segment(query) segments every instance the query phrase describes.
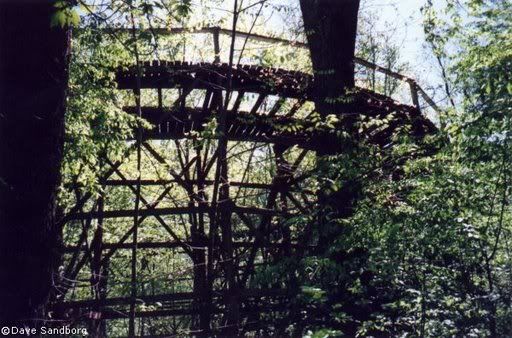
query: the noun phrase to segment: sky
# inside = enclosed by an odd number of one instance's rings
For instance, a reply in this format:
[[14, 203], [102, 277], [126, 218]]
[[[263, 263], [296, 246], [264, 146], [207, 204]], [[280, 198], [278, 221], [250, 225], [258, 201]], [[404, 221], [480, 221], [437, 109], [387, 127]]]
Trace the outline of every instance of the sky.
[[[409, 70], [404, 74], [415, 79], [426, 91], [432, 94], [431, 88], [438, 88], [442, 82], [437, 65], [425, 44], [422, 22], [421, 8], [427, 0], [361, 0], [361, 13], [372, 13], [376, 21], [376, 29], [383, 32], [391, 31], [395, 43], [400, 47], [401, 61], [409, 64]], [[207, 7], [214, 16], [221, 17], [226, 19], [221, 25], [226, 28], [230, 28], [232, 16], [231, 12], [235, 0], [193, 0], [192, 3], [195, 8]], [[262, 13], [265, 22], [263, 30], [271, 34], [279, 36], [287, 30], [285, 12], [276, 12], [272, 10], [272, 14]], [[238, 3], [244, 6], [250, 6], [253, 14], [257, 12], [262, 0], [238, 0]], [[299, 0], [267, 0], [275, 6], [284, 5], [298, 6]], [[442, 2], [444, 0], [434, 0], [434, 4]], [[300, 21], [300, 12], [296, 12], [297, 17]], [[435, 100], [440, 95], [433, 95]]]
[[[425, 5], [426, 0], [361, 0], [361, 5], [360, 12], [368, 12], [373, 14], [377, 20], [376, 25], [377, 30], [384, 32], [392, 31], [395, 43], [400, 47], [401, 60], [409, 64], [409, 71], [404, 74], [416, 80], [434, 99], [434, 101], [440, 101], [443, 91], [439, 89], [442, 83], [439, 69], [437, 63], [428, 48], [426, 48], [425, 37], [423, 30], [423, 17], [421, 11], [421, 7]], [[279, 0], [278, 3], [289, 3], [298, 2], [298, 0]], [[434, 0], [433, 2], [435, 7], [439, 7], [443, 0]]]
[[[429, 85], [438, 85], [440, 81], [436, 65], [428, 51], [424, 46], [425, 41], [422, 24], [421, 8], [427, 0], [361, 0], [360, 12], [372, 12], [377, 19], [377, 29], [383, 31], [394, 30], [395, 41], [401, 48], [401, 59], [409, 64], [411, 71], [408, 75], [418, 80], [420, 84]], [[234, 0], [214, 1], [197, 0], [197, 6], [207, 6], [211, 9], [219, 9], [216, 14], [227, 18], [234, 4]], [[287, 30], [283, 12], [273, 12], [269, 21], [267, 21], [264, 30], [277, 35]], [[268, 0], [273, 6], [286, 5], [298, 6], [299, 0]], [[254, 4], [252, 11], [257, 12], [260, 0], [237, 0], [245, 6]], [[223, 26], [230, 27], [230, 20], [226, 20]], [[268, 18], [270, 14], [264, 10], [263, 17]], [[434, 0], [434, 4], [442, 2], [442, 0]]]
[[[401, 52], [401, 59], [409, 64], [410, 70], [407, 75], [416, 80], [420, 85], [441, 108], [447, 103], [440, 69], [437, 62], [432, 54], [426, 44], [422, 23], [423, 19], [421, 8], [426, 2], [426, 0], [368, 0], [371, 4], [372, 8], [377, 10], [379, 20], [377, 25], [382, 29], [388, 29], [390, 25], [395, 28], [396, 41], [402, 47]], [[435, 8], [441, 9], [442, 0], [434, 0], [433, 3]], [[437, 120], [434, 114], [431, 118]]]
[[425, 38], [423, 33], [421, 7], [425, 4], [426, 0], [373, 0], [368, 4], [372, 10], [377, 10], [378, 16], [378, 27], [383, 30], [389, 29], [390, 26], [395, 29], [396, 42], [402, 47], [401, 54], [403, 60], [409, 63], [411, 67], [411, 76], [427, 84], [436, 85], [439, 81], [435, 65], [432, 61], [431, 55], [425, 47]]
[[[415, 79], [419, 85], [423, 88], [436, 103], [442, 107], [445, 95], [442, 89], [442, 81], [439, 68], [436, 61], [426, 45], [423, 29], [423, 17], [421, 11], [427, 0], [361, 0], [360, 13], [370, 13], [377, 20], [375, 27], [378, 31], [391, 33], [394, 38], [394, 43], [399, 46], [401, 61], [408, 64], [408, 71], [402, 72], [409, 77]], [[288, 31], [286, 13], [272, 10], [270, 15], [264, 9], [262, 16], [265, 21], [263, 28], [259, 26], [258, 33], [279, 36]], [[235, 0], [218, 1], [219, 15], [231, 18], [231, 11]], [[268, 0], [273, 6], [286, 5], [298, 6], [299, 0]], [[252, 4], [256, 5], [251, 9], [256, 14], [261, 0], [238, 0], [239, 5], [241, 3], [245, 6]], [[433, 0], [435, 6], [439, 6], [444, 0]], [[229, 27], [231, 20], [227, 19], [223, 25]], [[207, 3], [212, 4], [213, 2], [199, 0], [203, 5]], [[435, 114], [426, 113], [435, 120]]]
[[[410, 67], [410, 71], [405, 74], [415, 79], [426, 89], [429, 87], [438, 87], [441, 82], [436, 62], [432, 59], [432, 55], [425, 46], [425, 40], [422, 23], [422, 17], [421, 8], [426, 2], [426, 0], [361, 0], [361, 6], [360, 11], [370, 12], [374, 14], [377, 20], [376, 26], [378, 31], [392, 31], [395, 38], [395, 43], [401, 47], [401, 55], [402, 61], [407, 62]], [[285, 4], [294, 3], [298, 3], [298, 0], [274, 0], [271, 2]], [[280, 30], [279, 18], [271, 21], [277, 32]], [[438, 4], [443, 0], [435, 0], [434, 5]]]

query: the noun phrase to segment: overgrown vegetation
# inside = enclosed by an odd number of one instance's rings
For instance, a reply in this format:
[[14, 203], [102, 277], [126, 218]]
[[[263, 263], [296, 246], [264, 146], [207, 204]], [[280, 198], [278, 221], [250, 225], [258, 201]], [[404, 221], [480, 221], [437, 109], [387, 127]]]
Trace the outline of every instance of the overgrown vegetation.
[[[339, 205], [328, 202], [288, 217], [274, 220], [272, 224], [286, 225], [301, 248], [293, 255], [281, 257], [271, 264], [256, 268], [248, 283], [252, 288], [286, 287], [297, 292], [285, 314], [268, 315], [270, 324], [259, 333], [301, 335], [316, 337], [340, 336], [497, 337], [512, 336], [512, 281], [510, 185], [512, 170], [510, 137], [512, 105], [512, 4], [508, 1], [448, 1], [443, 9], [428, 2], [423, 9], [425, 34], [444, 76], [447, 99], [437, 132], [420, 138], [411, 136], [410, 126], [397, 127], [385, 147], [342, 133], [335, 133], [348, 146], [344, 153], [319, 160], [309, 152], [296, 172], [311, 175], [297, 186], [314, 198], [319, 192], [358, 197], [349, 206], [350, 212], [340, 212]], [[61, 204], [66, 212], [88, 192], [104, 201], [110, 210], [132, 208], [134, 190], [106, 187], [101, 177], [118, 160], [125, 158], [135, 126], [149, 127], [148, 123], [123, 111], [122, 106], [133, 105], [134, 95], [115, 89], [114, 73], [117, 67], [134, 63], [133, 48], [137, 45], [144, 60], [161, 59], [177, 61], [190, 57], [196, 61], [213, 61], [214, 55], [211, 39], [184, 35], [156, 36], [150, 29], [166, 25], [186, 27], [223, 25], [230, 18], [210, 8], [222, 1], [212, 1], [205, 7], [193, 1], [141, 2], [112, 2], [106, 10], [84, 6], [85, 18], [74, 37], [66, 128], [66, 152]], [[150, 250], [139, 256], [138, 293], [144, 295], [193, 291], [193, 271], [189, 266], [193, 259], [184, 251]], [[59, 294], [67, 300], [128, 296], [130, 252], [118, 250], [109, 265], [85, 267], [78, 276], [61, 273], [62, 282], [73, 290]], [[147, 180], [163, 179], [169, 172], [180, 173], [197, 153], [209, 160], [215, 152], [215, 120], [196, 139], [154, 142], [153, 146], [163, 154], [168, 166], [160, 167], [147, 151], [143, 152], [145, 169], [152, 170]], [[277, 150], [266, 145], [230, 142], [228, 155], [234, 159], [229, 168], [232, 180], [270, 184], [279, 171], [273, 161]], [[289, 45], [272, 48], [256, 43], [238, 48], [240, 60], [269, 66], [311, 71], [306, 51]], [[370, 18], [361, 24], [358, 56], [400, 72], [407, 66], [400, 61], [399, 48], [392, 43], [392, 36], [372, 36], [368, 31], [373, 13], [362, 13]], [[133, 224], [132, 219], [96, 221], [85, 219], [68, 223], [64, 231], [64, 244], [77, 244], [83, 230], [103, 227], [103, 242], [117, 243]], [[297, 7], [265, 0], [240, 14], [241, 30], [265, 33], [265, 15], [283, 12], [297, 17]], [[141, 319], [139, 325], [140, 334], [161, 334], [171, 331], [186, 334], [196, 323]], [[359, 73], [358, 83], [389, 96], [399, 93], [399, 82], [388, 77], [379, 80], [375, 72]], [[173, 191], [158, 207], [190, 206], [190, 192], [174, 182], [163, 186]], [[156, 219], [149, 218], [142, 223], [146, 232], [138, 240], [152, 242], [172, 239]], [[178, 237], [190, 239], [191, 216], [174, 215], [164, 218]], [[254, 189], [231, 189], [243, 205], [265, 205], [267, 194]], [[113, 173], [111, 179], [137, 179], [136, 160], [132, 152], [121, 171]], [[106, 25], [122, 25], [131, 20], [147, 30], [134, 37], [129, 31], [104, 33]], [[361, 119], [357, 126], [361, 134], [374, 127], [391, 123], [391, 117], [377, 120]], [[127, 321], [118, 319], [102, 330], [111, 335], [124, 334]], [[257, 237], [242, 227], [245, 221], [237, 218], [232, 225], [239, 239]], [[314, 114], [309, 117], [317, 128], [332, 129], [339, 119], [322, 120]], [[283, 157], [291, 164], [301, 156], [301, 150], [295, 147], [285, 151]], [[163, 192], [158, 187], [141, 188], [151, 203]], [[156, 106], [159, 99], [155, 92], [142, 93], [144, 104]], [[99, 271], [108, 278], [107, 286], [88, 276]], [[179, 91], [163, 93], [164, 103], [179, 97]], [[140, 310], [157, 310], [161, 304], [138, 304]], [[200, 106], [205, 94], [194, 93], [189, 99]], [[290, 37], [303, 36], [301, 28], [291, 25]], [[90, 201], [82, 209], [98, 210], [98, 201]], [[94, 230], [84, 240], [86, 246], [93, 248]], [[194, 193], [211, 196], [214, 188], [210, 186]], [[312, 104], [300, 108], [298, 116], [305, 117]], [[186, 180], [199, 179], [188, 169]], [[63, 267], [73, 259], [71, 254], [64, 257]], [[282, 112], [293, 105], [285, 102]], [[254, 102], [256, 97], [249, 97], [245, 103]], [[213, 179], [213, 170], [205, 178]]]
[[[512, 277], [510, 249], [510, 120], [512, 87], [510, 76], [512, 57], [510, 46], [512, 6], [509, 2], [484, 3], [479, 1], [449, 2], [442, 10], [429, 4], [424, 9], [426, 34], [445, 75], [449, 106], [440, 120], [443, 128], [420, 144], [397, 138], [393, 153], [386, 161], [391, 161], [396, 176], [380, 169], [378, 174], [359, 180], [363, 187], [363, 198], [358, 202], [354, 215], [348, 219], [332, 219], [331, 242], [326, 253], [304, 259], [305, 271], [312, 271], [303, 277], [303, 284], [315, 291], [309, 299], [312, 309], [304, 318], [306, 322], [320, 312], [322, 321], [330, 319], [332, 330], [326, 330], [322, 324], [311, 324], [315, 336], [342, 335], [374, 336], [382, 334], [397, 336], [508, 336], [512, 334], [510, 281]], [[343, 158], [335, 163], [337, 182], [352, 182], [351, 171], [366, 172], [364, 158], [356, 157], [357, 166]], [[404, 163], [398, 160], [404, 157], [409, 159]], [[372, 156], [370, 164], [379, 161]]]

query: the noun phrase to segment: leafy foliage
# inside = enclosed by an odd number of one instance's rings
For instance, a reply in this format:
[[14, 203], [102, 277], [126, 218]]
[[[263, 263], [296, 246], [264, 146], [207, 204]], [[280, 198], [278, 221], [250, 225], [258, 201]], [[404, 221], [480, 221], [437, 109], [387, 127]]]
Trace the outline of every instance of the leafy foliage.
[[[427, 38], [445, 71], [445, 79], [454, 103], [441, 117], [442, 126], [436, 135], [414, 138], [406, 127], [397, 129], [383, 150], [362, 137], [368, 130], [388, 128], [397, 116], [393, 114], [381, 119], [360, 119], [356, 127], [360, 138], [334, 131], [332, 135], [345, 143], [347, 151], [339, 155], [305, 159], [310, 167], [317, 166], [313, 176], [303, 187], [323, 198], [324, 206], [315, 205], [314, 212], [278, 220], [290, 228], [300, 245], [296, 255], [279, 259], [272, 265], [258, 267], [256, 276], [248, 281], [251, 288], [286, 287], [297, 294], [281, 319], [288, 325], [285, 329], [275, 327], [273, 332], [312, 337], [356, 336], [466, 336], [471, 337], [512, 335], [512, 293], [510, 182], [511, 173], [509, 140], [512, 90], [511, 4], [505, 1], [488, 4], [475, 0], [449, 1], [441, 14], [429, 2], [424, 9]], [[146, 123], [122, 111], [121, 107], [133, 101], [133, 97], [115, 90], [114, 69], [132, 62], [135, 43], [139, 47], [142, 59], [148, 60], [156, 56], [179, 61], [193, 43], [201, 45], [196, 54], [204, 58], [202, 42], [181, 37], [158, 38], [147, 31], [136, 35], [107, 35], [96, 30], [107, 22], [115, 27], [125, 23], [129, 14], [134, 14], [140, 26], [152, 28], [152, 24], [191, 26], [223, 22], [227, 19], [200, 12], [200, 21], [191, 0], [166, 2], [142, 1], [111, 2], [108, 8], [97, 10], [86, 6], [90, 12], [74, 40], [67, 122], [64, 186], [79, 186], [78, 191], [63, 190], [60, 203], [67, 209], [86, 191], [101, 195], [106, 193], [99, 179], [106, 166], [105, 158], [115, 161], [125, 156], [128, 139], [135, 127]], [[191, 291], [190, 257], [148, 250], [138, 261], [140, 269], [139, 294]], [[218, 121], [212, 118], [193, 142], [174, 143], [165, 141], [158, 144], [171, 164], [149, 179], [157, 179], [180, 167], [175, 163], [200, 148], [211, 149]], [[303, 70], [311, 68], [306, 53], [284, 48], [255, 48], [244, 55], [245, 60], [268, 66], [284, 65]], [[363, 35], [358, 48], [361, 56], [399, 71], [407, 67], [399, 61], [399, 48], [390, 43], [391, 38]], [[126, 251], [116, 254], [119, 262], [109, 267], [111, 297], [129, 294], [127, 265], [130, 257]], [[286, 131], [330, 131], [343, 120], [333, 115], [323, 118], [314, 113], [301, 123], [279, 126]], [[268, 158], [270, 149], [252, 149], [250, 154], [259, 160], [252, 180], [267, 184], [275, 174], [276, 167]], [[373, 72], [361, 74], [372, 89], [391, 95], [397, 91], [397, 82], [386, 77], [380, 85]], [[105, 242], [117, 242], [132, 225], [129, 221], [105, 224]], [[125, 210], [133, 205], [132, 194], [128, 189], [107, 194], [112, 207]], [[146, 220], [141, 240], [158, 240], [169, 236], [155, 220]], [[52, 20], [55, 25], [79, 24], [70, 8], [57, 4], [59, 10]], [[188, 200], [188, 192], [171, 185], [175, 200], [165, 200], [162, 204], [171, 207]], [[82, 229], [77, 222], [65, 230], [65, 241], [75, 243]], [[165, 333], [168, 324], [163, 320], [152, 322], [147, 331], [151, 334]], [[172, 228], [185, 238], [189, 223], [176, 217]], [[264, 203], [264, 196], [246, 194], [244, 202]], [[241, 145], [235, 159], [241, 161], [251, 149]], [[132, 155], [126, 169], [132, 177], [137, 175]], [[245, 179], [244, 167], [235, 165], [229, 169]], [[108, 329], [114, 333], [123, 332], [123, 323], [115, 323]], [[140, 304], [143, 310], [157, 310], [162, 304]], [[86, 298], [89, 291], [81, 289], [72, 295], [78, 299]], [[156, 97], [148, 95], [142, 98], [153, 104]], [[157, 195], [161, 192], [145, 188], [144, 193]], [[370, 18], [361, 29], [372, 27]], [[294, 148], [287, 156], [298, 156]]]
[[[314, 275], [304, 275], [302, 283], [322, 295], [303, 320], [308, 322], [310, 331], [322, 336], [354, 335], [359, 336], [507, 336], [511, 334], [511, 294], [508, 286], [511, 280], [510, 241], [511, 226], [510, 193], [510, 110], [512, 106], [510, 91], [511, 41], [510, 2], [484, 3], [480, 1], [449, 2], [441, 14], [430, 4], [424, 8], [427, 36], [446, 71], [446, 80], [456, 106], [450, 107], [442, 118], [444, 129], [420, 142], [397, 136], [391, 154], [384, 155], [380, 163], [378, 157], [371, 157], [378, 168], [386, 168], [385, 162], [391, 163], [392, 172], [378, 170], [377, 174], [359, 181], [362, 187], [360, 199], [350, 217], [332, 217], [328, 223], [319, 225], [318, 231], [328, 231], [329, 242], [321, 246], [327, 249], [322, 255], [305, 258], [301, 263], [306, 271], [315, 271]], [[321, 173], [320, 178], [331, 178], [330, 186], [354, 185], [352, 170], [359, 175], [369, 172], [363, 155], [368, 149], [363, 147], [351, 155], [352, 161], [345, 158], [330, 159], [334, 173]]]

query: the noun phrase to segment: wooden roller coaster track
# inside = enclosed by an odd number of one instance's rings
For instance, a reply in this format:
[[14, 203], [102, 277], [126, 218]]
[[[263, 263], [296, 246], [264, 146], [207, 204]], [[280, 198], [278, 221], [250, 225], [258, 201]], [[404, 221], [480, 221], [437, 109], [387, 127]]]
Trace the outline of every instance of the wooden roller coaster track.
[[[138, 317], [142, 328], [145, 321], [167, 318], [170, 329], [164, 334], [213, 335], [236, 331], [263, 330], [276, 324], [293, 305], [290, 301], [296, 291], [291, 286], [268, 284], [266, 288], [252, 288], [254, 278], [270, 263], [305, 250], [308, 246], [291, 230], [287, 219], [310, 213], [315, 209], [316, 194], [308, 189], [312, 158], [321, 145], [322, 134], [332, 132], [315, 130], [312, 118], [312, 76], [301, 72], [242, 64], [231, 68], [226, 64], [153, 61], [116, 70], [116, 79], [119, 90], [132, 90], [156, 98], [154, 105], [142, 105], [139, 110], [152, 127], [142, 131], [143, 167], [140, 179], [133, 178], [129, 169], [135, 144], [132, 138], [123, 160], [115, 162], [104, 157], [103, 193], [97, 198], [88, 193], [77, 196], [76, 203], [62, 219], [62, 225], [79, 229], [80, 235], [68, 242], [64, 248], [66, 266], [61, 273], [53, 308], [54, 317], [71, 322], [84, 321], [100, 335], [107, 322], [121, 323]], [[416, 93], [425, 94], [411, 79], [401, 76], [412, 88], [414, 106], [406, 105], [363, 88], [356, 88], [354, 96], [360, 104], [354, 113], [379, 118], [394, 113], [398, 124], [411, 124], [415, 133], [424, 134], [434, 130], [433, 124], [421, 115]], [[129, 280], [122, 272], [109, 270], [115, 261], [118, 266], [129, 265], [128, 250], [135, 249], [150, 253], [149, 257], [180, 257], [186, 266], [165, 268], [170, 278], [144, 279], [152, 263], [142, 260], [137, 262], [141, 280]], [[233, 100], [229, 104], [224, 128], [227, 145], [223, 152], [219, 151], [218, 134], [209, 132], [207, 125], [218, 117], [228, 83], [228, 71]], [[378, 144], [385, 144], [396, 123], [387, 127], [366, 131], [368, 138]], [[141, 199], [141, 210], [130, 207], [131, 199], [120, 206], [113, 203], [121, 190]], [[74, 299], [69, 294], [82, 284], [92, 289], [90, 299]], [[136, 229], [128, 224], [136, 217], [140, 241], [133, 243], [127, 241]], [[217, 161], [223, 161], [227, 168], [219, 177], [212, 174]], [[138, 297], [131, 297], [123, 283], [136, 283]], [[288, 41], [251, 34], [251, 38], [279, 43]], [[168, 238], [153, 237], [154, 229], [164, 229]], [[216, 36], [227, 32], [218, 28], [202, 29]], [[212, 198], [214, 185], [221, 185], [218, 201]], [[139, 107], [127, 106], [124, 111], [136, 115]], [[355, 60], [376, 69], [382, 69], [365, 61]], [[160, 294], [153, 292], [159, 286], [164, 292]], [[242, 172], [230, 171], [236, 165]], [[130, 314], [129, 305], [137, 309]], [[214, 213], [220, 209], [220, 220]], [[250, 34], [236, 32], [242, 37]]]

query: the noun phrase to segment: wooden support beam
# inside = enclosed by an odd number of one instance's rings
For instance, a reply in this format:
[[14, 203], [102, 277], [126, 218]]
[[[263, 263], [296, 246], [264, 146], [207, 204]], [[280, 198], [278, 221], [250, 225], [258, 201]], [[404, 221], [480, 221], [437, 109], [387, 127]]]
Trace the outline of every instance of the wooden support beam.
[[[168, 309], [145, 311], [137, 311], [133, 314], [135, 318], [154, 318], [163, 317], [186, 316], [197, 315], [197, 310], [191, 306], [187, 308]], [[288, 301], [284, 301], [279, 303], [272, 303], [259, 306], [249, 305], [241, 307], [239, 312], [246, 313], [275, 311], [285, 311], [288, 307]], [[101, 320], [126, 319], [127, 317], [127, 313], [121, 311], [107, 308], [101, 314]], [[224, 308], [218, 307], [212, 308], [212, 313], [218, 314], [227, 312]], [[79, 317], [83, 318], [87, 318], [87, 314], [80, 314]]]
[[299, 98], [294, 104], [290, 110], [285, 116], [286, 117], [290, 118], [294, 116], [299, 109], [303, 106], [306, 101], [304, 98]]
[[[141, 217], [153, 216], [180, 215], [192, 213], [212, 213], [212, 206], [204, 207], [176, 207], [148, 209], [141, 209], [139, 213]], [[71, 219], [79, 220], [102, 217], [105, 219], [133, 217], [135, 211], [131, 209], [125, 209], [123, 210], [107, 210], [102, 213], [96, 211], [76, 213]], [[272, 209], [266, 208], [237, 206], [233, 207], [233, 212], [268, 216], [275, 216], [284, 215], [283, 213]]]
[[267, 96], [266, 94], [262, 93], [260, 93], [252, 108], [250, 112], [251, 115], [257, 115], [257, 113]]
[[[247, 265], [240, 279], [239, 283], [241, 287], [245, 287], [246, 284], [251, 273], [253, 273], [254, 265], [257, 251], [265, 241], [265, 237], [267, 237], [268, 229], [271, 222], [271, 217], [264, 215], [255, 231], [255, 237], [253, 246], [250, 251], [249, 257], [247, 261]], [[269, 192], [266, 203], [266, 208], [271, 209], [275, 208], [279, 190], [282, 184], [285, 184], [285, 180], [283, 176], [279, 175], [274, 175], [272, 182], [273, 187]], [[274, 151], [276, 154], [276, 159], [282, 155], [286, 149], [282, 148], [275, 148]]]
[[215, 53], [214, 57], [215, 63], [220, 63], [220, 28], [218, 27], [216, 27], [211, 31], [212, 33], [214, 48], [214, 53]]
[[272, 108], [267, 115], [268, 117], [272, 117], [276, 115], [286, 101], [286, 98], [280, 97], [275, 103]]
[[421, 110], [421, 107], [420, 107], [418, 94], [417, 85], [414, 81], [409, 81], [411, 82], [408, 82], [410, 87], [412, 102], [415, 107], [419, 110]]
[[[133, 185], [127, 185], [135, 194], [137, 194], [140, 201], [144, 204], [146, 208], [151, 209], [155, 208], [172, 189], [168, 186], [153, 203], [149, 203], [144, 197], [140, 195], [140, 180], [135, 180], [137, 184]], [[190, 254], [191, 252], [189, 248], [183, 244], [177, 235], [167, 224], [159, 215], [153, 215], [175, 241], [182, 243], [183, 249], [186, 252]], [[124, 176], [120, 171], [116, 169], [116, 174], [123, 180], [127, 180]], [[136, 214], [134, 217], [137, 217], [138, 221], [137, 221], [140, 225], [146, 217], [139, 218]], [[139, 210], [137, 214], [141, 211]]]
[[311, 213], [311, 210], [309, 210], [298, 201], [291, 193], [287, 192], [286, 191], [285, 195], [292, 203], [303, 215], [307, 215]]
[[[230, 181], [230, 186], [251, 189], [271, 189], [271, 184], [244, 182]], [[176, 183], [179, 181], [171, 179], [170, 180], [160, 179], [156, 179], [154, 180], [141, 180], [141, 186], [164, 186]], [[136, 180], [131, 180], [128, 179], [124, 180], [108, 180], [103, 183], [107, 186], [127, 186], [136, 184]], [[190, 180], [183, 180], [180, 182], [190, 185], [195, 185], [199, 183], [199, 180], [192, 179]], [[214, 180], [205, 180], [201, 181], [206, 185], [212, 185]]]
[[[99, 305], [102, 306], [112, 306], [129, 305], [131, 301], [131, 297], [115, 297], [101, 300], [85, 300], [64, 302], [56, 304], [57, 307], [68, 309], [83, 309]], [[191, 301], [197, 296], [192, 292], [182, 292], [180, 293], [176, 293], [156, 295], [139, 295], [137, 298], [138, 303], [145, 304], [160, 302]], [[285, 297], [289, 295], [288, 289], [273, 288], [273, 289], [253, 289], [245, 289], [240, 291], [240, 295], [243, 299], [267, 297]], [[224, 297], [224, 295], [228, 293], [227, 289], [222, 291], [216, 291], [214, 294], [214, 298]]]
[[[207, 248], [207, 246], [201, 247], [196, 247], [194, 242], [189, 241], [183, 242], [170, 241], [168, 242], [139, 242], [138, 248], [143, 249], [182, 249], [184, 244], [195, 248], [193, 249], [199, 248], [203, 251], [203, 248]], [[103, 243], [102, 247], [104, 251], [113, 249], [118, 250], [125, 250], [133, 248], [131, 243]], [[254, 245], [254, 241], [248, 241], [244, 242], [234, 241], [233, 243], [233, 247], [238, 248], [250, 248]], [[90, 249], [85, 246], [78, 247], [76, 246], [66, 246], [63, 250], [64, 253], [68, 253], [76, 251], [86, 251]], [[262, 245], [266, 248], [280, 248], [288, 244], [279, 242], [269, 242]], [[292, 246], [298, 246], [298, 244], [292, 244]]]
[[[72, 217], [74, 213], [78, 212], [92, 196], [92, 193], [88, 192], [81, 198], [80, 198], [67, 214], [61, 219], [58, 222], [59, 227], [63, 227]], [[134, 143], [127, 148], [123, 155], [123, 159], [116, 162], [102, 175], [100, 181], [107, 180], [115, 171], [118, 168], [122, 165], [124, 161], [129, 155], [136, 147], [136, 144]]]
[[235, 101], [231, 111], [235, 113], [239, 111], [240, 106], [245, 94], [246, 93], [242, 91], [238, 91], [237, 97]]
[[[156, 200], [147, 210], [154, 210], [157, 206], [162, 200], [164, 196], [169, 192], [166, 188], [164, 191]], [[162, 221], [161, 223], [164, 227], [177, 242], [182, 242], [174, 232], [170, 230], [166, 223]], [[119, 243], [124, 243], [133, 232], [135, 228], [132, 226], [119, 241]], [[107, 261], [112, 257], [116, 250], [116, 248], [112, 248], [104, 257], [102, 262]], [[143, 222], [145, 218], [149, 217], [149, 215], [140, 215], [140, 212], [139, 215], [142, 218], [139, 220], [139, 224]], [[190, 250], [186, 246], [182, 246], [186, 252], [190, 254]], [[104, 214], [102, 217], [104, 218]]]

